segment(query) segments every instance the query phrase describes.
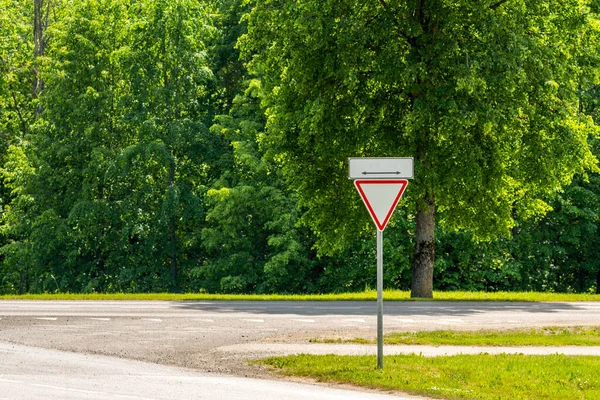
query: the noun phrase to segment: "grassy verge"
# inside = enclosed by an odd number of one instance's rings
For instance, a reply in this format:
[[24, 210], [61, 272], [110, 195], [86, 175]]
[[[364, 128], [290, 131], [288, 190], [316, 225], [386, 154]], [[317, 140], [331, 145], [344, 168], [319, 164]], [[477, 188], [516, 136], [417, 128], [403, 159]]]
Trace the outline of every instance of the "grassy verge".
[[[420, 345], [450, 345], [473, 346], [600, 346], [600, 327], [547, 327], [543, 328], [502, 330], [462, 331], [450, 331], [446, 330], [430, 331], [408, 332], [389, 334], [384, 337], [384, 343], [389, 344]], [[350, 343], [373, 344], [377, 341], [360, 338], [348, 340], [336, 339], [314, 339], [310, 342], [331, 343]]]
[[376, 357], [368, 356], [357, 357], [328, 355], [324, 356], [300, 355], [285, 357], [274, 357], [259, 362], [272, 366], [279, 373], [289, 376], [310, 377], [322, 382], [347, 383], [377, 389], [394, 390], [437, 398], [452, 399], [561, 399], [600, 399], [600, 357], [554, 355], [546, 356], [503, 355], [465, 355], [429, 358], [413, 355], [391, 356], [385, 358], [383, 370], [376, 370]]
[[[103, 294], [76, 294], [72, 293], [60, 294], [1, 295], [0, 300], [18, 299], [29, 300], [136, 300], [189, 301], [225, 300], [233, 301], [376, 301], [376, 291], [367, 291], [355, 293], [295, 295], [284, 295], [280, 294], [266, 295], [254, 295], [209, 294], [187, 293], [182, 294], [166, 293], [147, 293], [135, 294], [125, 293]], [[568, 294], [525, 292], [496, 292], [492, 293], [478, 292], [434, 292], [434, 299], [410, 299], [410, 293], [406, 291], [385, 291], [384, 296], [384, 301], [512, 301], [535, 302], [567, 302], [600, 301], [600, 295], [582, 294]]]

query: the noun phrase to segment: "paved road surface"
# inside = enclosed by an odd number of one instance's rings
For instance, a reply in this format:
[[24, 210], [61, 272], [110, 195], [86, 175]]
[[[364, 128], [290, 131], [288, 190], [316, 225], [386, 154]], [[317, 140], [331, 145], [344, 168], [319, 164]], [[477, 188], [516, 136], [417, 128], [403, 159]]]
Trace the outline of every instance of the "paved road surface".
[[[13, 317], [52, 318], [57, 317], [94, 318], [98, 321], [108, 318], [132, 318], [147, 319], [176, 318], [195, 319], [200, 322], [215, 323], [227, 326], [245, 326], [244, 322], [285, 329], [290, 326], [312, 329], [332, 329], [361, 327], [365, 324], [374, 326], [376, 308], [374, 302], [202, 302], [110, 301], [0, 301], [0, 317]], [[523, 303], [501, 302], [386, 302], [384, 308], [386, 328], [391, 329], [438, 329], [445, 326], [466, 329], [493, 328], [508, 328], [512, 326], [577, 325], [599, 324], [600, 320], [600, 303]]]
[[[127, 359], [188, 368], [203, 372], [255, 376], [263, 374], [246, 364], [243, 360], [267, 355], [259, 347], [257, 351], [225, 351], [232, 346], [247, 350], [255, 346], [270, 347], [269, 343], [287, 344], [294, 343], [306, 344], [311, 337], [374, 337], [376, 333], [376, 302], [210, 302], [48, 301], [0, 301], [0, 342], [13, 343], [85, 354], [99, 354]], [[518, 303], [496, 302], [386, 302], [384, 308], [384, 331], [451, 329], [462, 330], [472, 329], [583, 325], [600, 325], [600, 303]]]
[[179, 400], [188, 399], [226, 400], [284, 400], [381, 400], [416, 399], [416, 397], [398, 396], [344, 390], [328, 387], [279, 381], [274, 381], [201, 373], [184, 369], [103, 356], [93, 356], [15, 345], [0, 344], [0, 358], [2, 362], [2, 370], [0, 374], [0, 399], [20, 400], [45, 399], [65, 400], [70, 399], [119, 399], [144, 400], [167, 399]]

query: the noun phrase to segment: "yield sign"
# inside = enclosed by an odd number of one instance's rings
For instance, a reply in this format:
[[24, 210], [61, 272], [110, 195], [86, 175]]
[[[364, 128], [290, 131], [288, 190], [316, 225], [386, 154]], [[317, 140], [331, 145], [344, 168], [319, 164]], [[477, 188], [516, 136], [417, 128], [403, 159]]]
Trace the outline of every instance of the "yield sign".
[[408, 183], [406, 179], [381, 180], [381, 179], [361, 179], [353, 181], [359, 193], [377, 227], [380, 232], [384, 230], [396, 206], [403, 194]]

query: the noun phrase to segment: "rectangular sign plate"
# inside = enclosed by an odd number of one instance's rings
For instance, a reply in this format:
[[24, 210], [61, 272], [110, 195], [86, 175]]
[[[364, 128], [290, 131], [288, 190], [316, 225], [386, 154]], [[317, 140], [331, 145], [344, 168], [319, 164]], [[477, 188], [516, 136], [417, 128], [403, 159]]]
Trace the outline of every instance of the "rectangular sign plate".
[[404, 158], [349, 158], [349, 175], [349, 179], [412, 179], [414, 176], [413, 164], [414, 162], [412, 157], [406, 157]]

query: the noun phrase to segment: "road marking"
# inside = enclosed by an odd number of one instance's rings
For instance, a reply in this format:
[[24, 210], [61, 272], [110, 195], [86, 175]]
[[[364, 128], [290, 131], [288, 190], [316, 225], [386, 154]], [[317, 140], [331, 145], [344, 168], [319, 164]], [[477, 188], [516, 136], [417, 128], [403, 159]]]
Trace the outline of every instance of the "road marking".
[[144, 321], [157, 322], [162, 322], [162, 319], [156, 318], [143, 318]]
[[[112, 396], [112, 397], [132, 399], [145, 400], [155, 400], [155, 399], [136, 396], [121, 395], [105, 392], [86, 390], [58, 386], [41, 384], [30, 383], [31, 386], [40, 387], [42, 388], [63, 390], [68, 391], [86, 394], [95, 395], [100, 395], [103, 397]], [[14, 383], [22, 383], [24, 382], [14, 381]], [[0, 381], [6, 381], [1, 379], [0, 379]]]
[[360, 318], [347, 318], [349, 319], [344, 319], [344, 321], [348, 322], [352, 322], [365, 323], [365, 320]]
[[58, 319], [55, 317], [37, 317], [36, 319], [40, 320], [55, 321]]
[[313, 319], [294, 319], [291, 321], [295, 321], [309, 323], [315, 323], [315, 320]]
[[515, 320], [507, 320], [495, 319], [490, 322], [495, 323], [503, 323], [501, 324], [508, 323], [518, 323], [521, 321]]
[[130, 399], [147, 400], [155, 400], [151, 398], [145, 398], [136, 396], [124, 395], [116, 395], [115, 393], [114, 397], [119, 398]]
[[37, 387], [48, 388], [53, 389], [57, 389], [64, 390], [68, 388], [57, 386], [48, 385], [42, 384], [37, 384], [33, 383], [30, 385]]
[[80, 389], [68, 388], [64, 388], [68, 391], [76, 392], [80, 393], [91, 394], [107, 394], [103, 392], [84, 390]]
[[117, 307], [117, 308], [124, 309], [167, 309], [170, 307], [167, 305], [161, 305], [153, 304], [152, 306], [146, 305], [130, 305]]
[[417, 322], [413, 319], [396, 318], [395, 321], [406, 323], [414, 323]]
[[214, 320], [212, 319], [193, 319], [193, 321], [203, 322], [207, 322], [214, 323]]
[[243, 321], [252, 322], [260, 323], [264, 323], [264, 319], [242, 319]]
[[450, 324], [463, 323], [465, 322], [461, 319], [441, 319], [433, 322], [440, 324]]
[[0, 378], [0, 382], [15, 383], [22, 384], [25, 382], [14, 380]]
[[88, 318], [92, 320], [103, 321], [109, 321], [112, 319], [108, 318], [92, 317]]

